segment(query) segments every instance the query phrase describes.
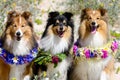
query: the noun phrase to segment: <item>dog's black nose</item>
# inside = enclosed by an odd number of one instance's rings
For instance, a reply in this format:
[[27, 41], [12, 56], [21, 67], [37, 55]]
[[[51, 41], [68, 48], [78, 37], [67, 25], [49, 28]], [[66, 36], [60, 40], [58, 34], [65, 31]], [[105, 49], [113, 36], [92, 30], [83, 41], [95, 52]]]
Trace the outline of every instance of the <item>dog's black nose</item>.
[[93, 22], [90, 24], [94, 25], [97, 23]]
[[60, 27], [61, 32], [63, 29], [63, 27]]
[[17, 32], [16, 35], [19, 36], [22, 34], [19, 32]]

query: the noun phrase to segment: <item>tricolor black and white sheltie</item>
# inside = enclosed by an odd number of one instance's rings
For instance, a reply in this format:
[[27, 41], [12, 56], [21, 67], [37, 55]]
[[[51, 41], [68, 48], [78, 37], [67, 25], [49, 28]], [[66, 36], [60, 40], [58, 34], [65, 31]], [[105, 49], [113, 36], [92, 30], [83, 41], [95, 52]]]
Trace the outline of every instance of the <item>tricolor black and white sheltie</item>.
[[69, 55], [69, 52], [73, 44], [74, 39], [73, 34], [74, 36], [73, 31], [74, 29], [73, 20], [71, 19], [73, 15], [72, 13], [66, 12], [62, 14], [61, 14], [58, 12], [50, 12], [48, 18], [47, 24], [44, 32], [40, 41], [40, 48], [44, 50], [45, 51], [50, 51], [50, 54], [53, 55], [62, 54], [60, 53], [66, 54], [67, 57], [65, 59], [58, 63], [57, 67], [54, 68], [54, 65], [51, 63], [47, 65], [42, 67], [39, 71], [39, 75], [45, 70], [47, 73], [47, 77], [50, 79], [48, 80], [52, 80], [55, 73], [59, 73], [59, 78], [58, 76], [57, 80], [66, 80], [67, 78], [67, 72], [71, 62], [71, 59]]

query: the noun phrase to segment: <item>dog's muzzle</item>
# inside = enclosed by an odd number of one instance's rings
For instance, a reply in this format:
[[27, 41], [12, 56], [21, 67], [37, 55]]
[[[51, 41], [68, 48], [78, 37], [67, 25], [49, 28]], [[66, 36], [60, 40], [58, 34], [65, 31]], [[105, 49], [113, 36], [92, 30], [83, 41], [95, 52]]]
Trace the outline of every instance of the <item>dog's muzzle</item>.
[[23, 35], [22, 31], [21, 30], [17, 30], [15, 34], [17, 41], [20, 41]]

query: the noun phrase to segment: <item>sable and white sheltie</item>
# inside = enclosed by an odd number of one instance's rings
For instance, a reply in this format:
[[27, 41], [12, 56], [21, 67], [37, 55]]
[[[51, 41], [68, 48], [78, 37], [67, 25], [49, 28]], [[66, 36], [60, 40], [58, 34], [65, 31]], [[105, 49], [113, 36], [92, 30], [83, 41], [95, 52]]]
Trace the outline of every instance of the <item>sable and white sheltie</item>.
[[47, 25], [40, 41], [40, 48], [43, 49], [45, 50], [43, 51], [50, 51], [51, 54], [54, 55], [61, 53], [67, 54], [66, 55], [67, 57], [61, 62], [58, 63], [57, 67], [54, 68], [54, 65], [51, 63], [47, 65], [41, 66], [44, 67], [39, 70], [39, 75], [45, 70], [47, 73], [47, 77], [50, 79], [48, 80], [52, 80], [53, 77], [55, 73], [59, 73], [59, 78], [58, 76], [57, 80], [66, 80], [67, 78], [67, 72], [71, 62], [71, 58], [69, 54], [69, 50], [70, 50], [73, 44], [74, 39], [73, 34], [74, 36], [73, 31], [74, 24], [73, 26], [73, 20], [71, 19], [73, 15], [72, 13], [66, 12], [61, 15], [60, 14], [59, 12], [50, 12], [48, 18]]
[[[2, 35], [1, 39], [2, 43], [2, 48], [3, 48], [11, 54], [13, 54], [15, 56], [22, 56], [20, 57], [24, 56], [29, 55], [31, 49], [35, 47], [36, 43], [36, 41], [34, 35], [33, 27], [31, 17], [30, 19], [31, 13], [27, 11], [26, 11], [22, 13], [21, 13], [14, 11], [10, 11], [8, 14], [6, 26], [5, 31]], [[31, 67], [30, 69], [30, 64], [29, 62], [21, 65], [11, 64], [6, 63], [2, 58], [1, 56], [0, 61], [0, 80], [13, 80], [11, 79], [20, 80], [30, 80], [30, 76], [32, 72]], [[9, 58], [10, 60], [10, 55]], [[7, 57], [7, 54], [6, 55]]]
[[[80, 45], [80, 47], [84, 47], [99, 48], [104, 46], [102, 45], [104, 45], [108, 42], [109, 38], [109, 30], [107, 24], [106, 17], [107, 19], [107, 10], [103, 9], [94, 10], [92, 9], [87, 8], [82, 10], [81, 19], [81, 23], [79, 29], [79, 37], [78, 41]], [[79, 60], [78, 63], [73, 66], [73, 71], [71, 71], [71, 73], [70, 80], [114, 80], [113, 77], [114, 61], [113, 57], [111, 56], [113, 55], [108, 55], [108, 57], [104, 59], [99, 60], [93, 59], [95, 60]]]

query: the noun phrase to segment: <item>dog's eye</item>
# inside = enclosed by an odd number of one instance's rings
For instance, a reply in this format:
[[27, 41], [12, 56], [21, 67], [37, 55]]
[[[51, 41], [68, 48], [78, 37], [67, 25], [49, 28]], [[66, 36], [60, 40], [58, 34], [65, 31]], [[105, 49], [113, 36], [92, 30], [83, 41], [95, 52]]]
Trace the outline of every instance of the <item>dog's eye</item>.
[[66, 22], [62, 23], [65, 25], [66, 25]]
[[24, 27], [24, 25], [21, 26]]
[[91, 20], [93, 18], [89, 17], [88, 20]]
[[99, 19], [101, 18], [96, 18]]
[[13, 27], [17, 27], [14, 23]]
[[25, 27], [26, 24], [24, 24], [20, 27]]
[[59, 23], [56, 23], [56, 25], [59, 25]]

